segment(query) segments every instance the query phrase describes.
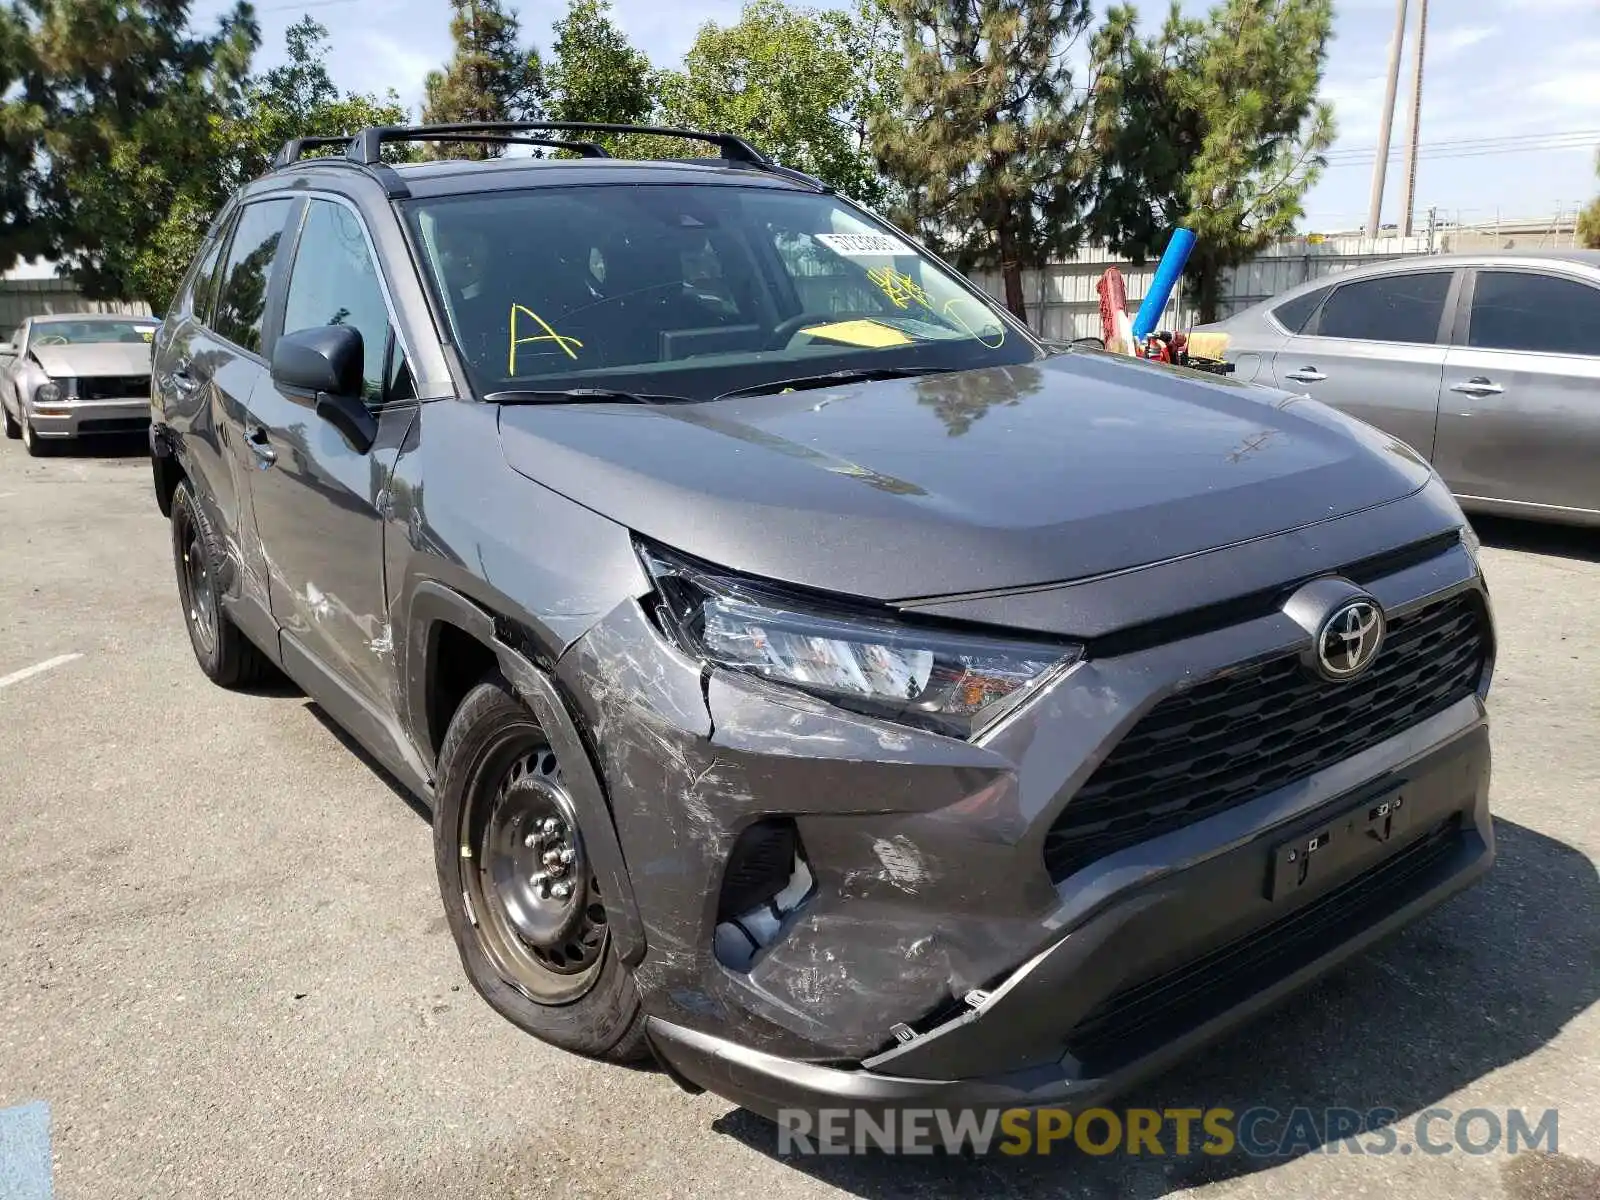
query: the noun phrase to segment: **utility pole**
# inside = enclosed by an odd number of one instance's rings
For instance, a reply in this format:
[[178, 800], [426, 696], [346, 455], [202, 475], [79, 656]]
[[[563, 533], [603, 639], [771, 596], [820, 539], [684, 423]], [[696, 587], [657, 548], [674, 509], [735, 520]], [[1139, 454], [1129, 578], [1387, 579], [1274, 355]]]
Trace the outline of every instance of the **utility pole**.
[[1413, 208], [1416, 179], [1423, 83], [1428, 0], [1418, 0], [1419, 5], [1412, 84], [1412, 106], [1409, 114], [1405, 155], [1405, 176], [1402, 196], [1401, 219], [1401, 232], [1403, 237], [1411, 237], [1413, 230]]
[[1395, 29], [1390, 48], [1386, 92], [1383, 106], [1367, 227], [1367, 237], [1376, 239], [1379, 231], [1385, 178], [1407, 14], [1407, 0], [1397, 0]]

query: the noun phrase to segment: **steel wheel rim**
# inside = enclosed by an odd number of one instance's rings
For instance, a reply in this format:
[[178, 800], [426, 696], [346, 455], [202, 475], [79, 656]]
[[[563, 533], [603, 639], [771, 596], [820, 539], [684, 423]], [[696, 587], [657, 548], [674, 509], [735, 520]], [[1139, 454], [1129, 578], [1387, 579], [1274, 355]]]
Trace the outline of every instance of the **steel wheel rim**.
[[210, 576], [196, 522], [186, 513], [180, 524], [177, 541], [180, 546], [180, 564], [186, 613], [190, 626], [208, 652], [216, 645], [216, 600], [210, 584]]
[[482, 948], [504, 980], [534, 1001], [548, 1006], [570, 1003], [588, 992], [598, 977], [608, 940], [605, 912], [569, 794], [565, 791], [556, 757], [535, 726], [510, 731], [486, 752], [470, 785], [462, 823], [463, 882]]

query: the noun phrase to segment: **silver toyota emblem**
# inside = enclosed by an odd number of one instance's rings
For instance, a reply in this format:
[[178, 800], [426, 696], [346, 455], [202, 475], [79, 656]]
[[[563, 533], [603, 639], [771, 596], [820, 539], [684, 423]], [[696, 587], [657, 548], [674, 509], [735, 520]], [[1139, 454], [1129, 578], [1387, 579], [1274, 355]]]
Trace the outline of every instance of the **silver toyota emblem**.
[[1374, 600], [1358, 598], [1347, 601], [1332, 611], [1323, 622], [1316, 635], [1316, 664], [1321, 674], [1330, 680], [1341, 681], [1353, 678], [1367, 669], [1378, 655], [1386, 625], [1382, 611]]

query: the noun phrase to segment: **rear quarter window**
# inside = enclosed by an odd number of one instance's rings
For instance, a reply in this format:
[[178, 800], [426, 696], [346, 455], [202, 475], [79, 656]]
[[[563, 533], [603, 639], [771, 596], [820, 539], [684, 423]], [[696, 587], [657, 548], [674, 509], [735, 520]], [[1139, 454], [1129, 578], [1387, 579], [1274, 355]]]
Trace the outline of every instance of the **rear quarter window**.
[[1284, 302], [1271, 310], [1274, 318], [1287, 332], [1299, 334], [1332, 290], [1332, 284], [1305, 293]]

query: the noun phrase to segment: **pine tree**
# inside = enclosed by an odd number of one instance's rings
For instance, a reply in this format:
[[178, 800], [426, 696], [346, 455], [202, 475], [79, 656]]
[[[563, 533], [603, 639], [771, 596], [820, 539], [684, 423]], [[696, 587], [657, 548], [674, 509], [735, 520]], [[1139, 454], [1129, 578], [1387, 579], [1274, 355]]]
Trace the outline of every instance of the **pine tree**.
[[892, 181], [905, 189], [908, 201], [896, 218], [950, 254], [961, 269], [998, 266], [1003, 274], [1007, 307], [1020, 317], [1025, 315], [1021, 274], [1075, 248], [1088, 165], [1084, 154], [1088, 107], [1073, 85], [1072, 50], [1090, 22], [1089, 0], [888, 0], [905, 38], [902, 112], [873, 122], [874, 149]]
[[1331, 0], [1224, 0], [1201, 21], [1185, 17], [1175, 2], [1160, 32], [1142, 39], [1132, 7], [1112, 8], [1093, 45], [1096, 145], [1100, 159], [1089, 229], [1116, 251], [1139, 260], [1159, 255], [1176, 225], [1188, 225], [1198, 237], [1186, 272], [1203, 321], [1217, 316], [1222, 271], [1244, 262], [1291, 229], [1303, 214], [1302, 199], [1320, 172], [1333, 137], [1332, 109], [1317, 100], [1332, 20]]
[[[431, 72], [426, 79], [423, 119], [426, 123], [535, 120], [541, 116], [542, 67], [537, 51], [520, 49], [517, 13], [503, 9], [498, 0], [451, 0], [455, 12], [450, 26], [456, 52], [445, 70]], [[501, 147], [471, 143], [440, 143], [430, 148], [439, 157], [481, 159], [501, 153]]]

